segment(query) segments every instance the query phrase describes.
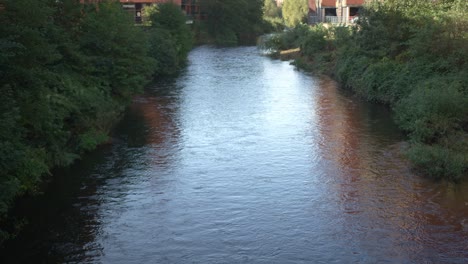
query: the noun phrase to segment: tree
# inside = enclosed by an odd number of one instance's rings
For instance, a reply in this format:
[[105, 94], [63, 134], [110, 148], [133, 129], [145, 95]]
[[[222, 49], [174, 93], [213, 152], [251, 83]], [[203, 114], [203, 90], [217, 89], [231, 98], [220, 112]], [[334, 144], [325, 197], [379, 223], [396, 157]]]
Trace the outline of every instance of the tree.
[[[162, 5], [158, 14], [154, 19], [154, 31], [144, 32], [141, 27], [135, 27], [132, 19], [116, 0], [82, 2], [75, 0], [0, 0], [5, 7], [0, 13], [0, 105], [0, 224], [4, 223], [9, 206], [15, 197], [26, 193], [34, 194], [41, 179], [54, 167], [68, 165], [86, 151], [91, 150], [107, 139], [107, 133], [136, 93], [140, 92], [153, 73], [162, 74], [173, 73], [162, 70], [175, 61], [176, 69], [184, 61], [191, 46], [191, 35], [185, 23], [185, 19], [178, 7]], [[12, 230], [7, 230], [2, 226], [0, 230], [0, 245]]]
[[[156, 9], [155, 7], [149, 15], [154, 29], [151, 34], [152, 45], [151, 46], [151, 53], [154, 58], [158, 59], [157, 53], [161, 55], [170, 55], [165, 57], [165, 59], [169, 59], [172, 53], [176, 54], [175, 61], [169, 65], [163, 64], [160, 64], [159, 70], [161, 70], [162, 65], [167, 68], [162, 71], [168, 73], [170, 73], [173, 66], [176, 71], [180, 66], [184, 65], [188, 54], [192, 47], [193, 43], [193, 38], [192, 33], [186, 23], [186, 16], [181, 12], [180, 7], [172, 3], [159, 4]], [[164, 48], [161, 50], [156, 50], [156, 49]]]
[[[49, 102], [51, 91], [49, 84], [53, 83], [54, 75], [47, 66], [57, 63], [60, 57], [54, 44], [48, 39], [48, 35], [57, 30], [52, 21], [53, 11], [48, 1], [26, 0], [18, 1], [8, 0], [3, 2], [6, 10], [0, 11], [0, 66], [0, 91], [2, 95], [0, 101], [0, 213], [0, 220], [5, 216], [11, 201], [18, 194], [33, 190], [43, 173], [47, 172], [47, 159], [41, 145], [50, 143], [50, 138], [56, 135], [58, 141], [62, 141], [62, 134], [56, 130], [57, 126], [55, 114]], [[0, 230], [0, 243], [8, 236], [7, 232]]]
[[153, 69], [153, 61], [147, 57], [148, 47], [147, 38], [143, 31], [133, 25], [131, 17], [122, 10], [120, 4], [113, 2], [104, 2], [97, 5], [87, 5], [87, 15], [83, 18], [82, 25], [82, 34], [80, 38], [80, 43], [84, 53], [88, 56], [92, 63], [92, 67], [88, 73], [105, 80], [109, 89], [107, 92], [122, 99], [127, 99], [141, 88], [147, 81], [146, 76], [150, 75]]
[[276, 31], [278, 32], [284, 29], [284, 22], [282, 16], [282, 11], [281, 7], [277, 6], [277, 4], [275, 0], [266, 0], [264, 1], [263, 12], [263, 18], [268, 31]]
[[[83, 4], [75, 0], [3, 0], [5, 7], [0, 13], [0, 89], [2, 95], [0, 99], [0, 223], [5, 219], [9, 205], [16, 196], [27, 193], [34, 194], [38, 184], [52, 167], [68, 165], [82, 153], [92, 149], [105, 140], [107, 132], [135, 93], [139, 91], [148, 80], [153, 70], [153, 60], [147, 56], [149, 46], [145, 33], [139, 28], [134, 26], [131, 19], [118, 3], [111, 1]], [[3, 239], [8, 238], [8, 230], [0, 228], [0, 245]]]
[[217, 44], [226, 45], [235, 45], [244, 38], [250, 35], [255, 35], [261, 33], [263, 30], [262, 14], [263, 0], [240, 0], [236, 1], [228, 0], [201, 0], [200, 3], [202, 12], [206, 14], [207, 18], [205, 22], [206, 27], [209, 34], [216, 39]]
[[308, 1], [306, 0], [284, 0], [282, 10], [283, 17], [285, 21], [286, 26], [290, 27], [294, 27], [301, 23], [306, 22], [308, 11], [309, 10], [308, 5]]
[[264, 3], [263, 9], [263, 13], [264, 17], [270, 17], [272, 18], [281, 17], [281, 8], [277, 6], [276, 1], [274, 0], [265, 0]]

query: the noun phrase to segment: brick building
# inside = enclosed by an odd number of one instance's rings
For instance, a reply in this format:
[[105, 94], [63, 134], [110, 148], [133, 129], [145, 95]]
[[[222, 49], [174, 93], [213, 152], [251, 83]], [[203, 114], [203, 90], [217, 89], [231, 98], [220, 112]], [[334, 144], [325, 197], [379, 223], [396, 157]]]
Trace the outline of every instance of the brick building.
[[354, 17], [358, 15], [360, 9], [364, 4], [366, 0], [309, 0], [309, 21], [311, 24], [320, 23], [351, 23]]
[[181, 8], [188, 17], [195, 19], [200, 19], [201, 14], [200, 9], [199, 1], [197, 0], [182, 0], [181, 3]]

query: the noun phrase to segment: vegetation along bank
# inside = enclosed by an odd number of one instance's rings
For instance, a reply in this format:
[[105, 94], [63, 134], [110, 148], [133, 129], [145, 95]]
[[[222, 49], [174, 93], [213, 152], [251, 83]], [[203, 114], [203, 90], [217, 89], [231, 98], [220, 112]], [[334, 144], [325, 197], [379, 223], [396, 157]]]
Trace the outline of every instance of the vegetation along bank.
[[67, 166], [86, 152], [109, 140], [108, 133], [134, 95], [142, 91], [144, 86], [156, 78], [174, 75], [186, 64], [187, 56], [194, 43], [211, 43], [224, 46], [255, 42], [256, 37], [269, 29], [269, 24], [262, 20], [263, 0], [199, 0], [200, 11], [193, 24], [187, 24], [187, 18], [181, 10], [181, 6], [170, 2], [146, 7], [142, 10], [144, 19], [142, 24], [135, 25], [135, 17], [122, 9], [121, 1], [111, 0], [92, 1], [66, 0], [0, 0], [0, 91], [1, 95], [0, 112], [0, 243], [14, 236], [21, 228], [22, 220], [8, 219], [8, 212], [16, 196], [37, 194], [40, 190], [39, 185], [54, 167]]
[[437, 1], [415, 0], [387, 0], [369, 2], [360, 13], [359, 17], [354, 25], [327, 25], [321, 24], [310, 26], [296, 23], [296, 27], [270, 39], [266, 45], [275, 50], [286, 50], [300, 47], [301, 57], [295, 61], [297, 66], [316, 72], [322, 72], [333, 76], [346, 88], [371, 101], [389, 105], [394, 111], [396, 123], [408, 134], [410, 145], [408, 156], [418, 170], [434, 179], [448, 179], [456, 182], [467, 177], [468, 169], [468, 2], [464, 0], [445, 0]]
[[[75, 0], [5, 0], [0, 15], [0, 118], [0, 222], [5, 223], [7, 212], [14, 198], [22, 194], [35, 194], [38, 185], [51, 168], [68, 165], [85, 152], [108, 140], [108, 132], [131, 100], [152, 78], [173, 74], [184, 64], [192, 43], [192, 35], [185, 23], [185, 17], [177, 6], [170, 4], [161, 5], [151, 14], [151, 27], [136, 27], [132, 19], [116, 1], [104, 1], [100, 3], [82, 4]], [[17, 222], [10, 225], [2, 224], [0, 231], [0, 243], [15, 233]]]

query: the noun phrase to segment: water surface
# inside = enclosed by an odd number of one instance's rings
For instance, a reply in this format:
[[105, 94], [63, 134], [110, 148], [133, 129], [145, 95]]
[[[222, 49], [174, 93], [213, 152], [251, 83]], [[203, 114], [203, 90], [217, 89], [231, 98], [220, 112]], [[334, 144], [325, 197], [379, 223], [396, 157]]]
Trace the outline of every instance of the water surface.
[[255, 48], [218, 49], [209, 47], [200, 47], [191, 52], [189, 68], [177, 79], [157, 82], [136, 99], [115, 132], [113, 143], [91, 154], [70, 169], [59, 173], [46, 194], [28, 210], [33, 223], [17, 240], [10, 243], [2, 255], [7, 262], [82, 263], [440, 263], [468, 263], [468, 184], [453, 185], [432, 182], [412, 173], [401, 155], [404, 139], [393, 123], [387, 109], [367, 104], [342, 92], [332, 80], [308, 75], [296, 70], [286, 62], [277, 61], [261, 56]]

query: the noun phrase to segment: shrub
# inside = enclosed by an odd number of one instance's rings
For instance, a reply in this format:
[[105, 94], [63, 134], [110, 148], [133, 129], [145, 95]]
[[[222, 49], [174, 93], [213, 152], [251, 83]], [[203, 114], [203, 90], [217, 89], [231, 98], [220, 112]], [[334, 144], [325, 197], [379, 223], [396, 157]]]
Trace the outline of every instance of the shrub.
[[464, 123], [468, 122], [468, 96], [460, 91], [461, 84], [456, 80], [451, 82], [445, 78], [435, 77], [420, 84], [408, 97], [404, 98], [396, 104], [395, 111], [397, 123], [405, 130], [409, 132], [412, 139], [418, 142], [433, 143], [438, 141], [441, 137], [445, 137], [454, 132], [461, 129]]
[[229, 29], [227, 29], [223, 31], [219, 33], [218, 33], [215, 39], [215, 44], [219, 46], [236, 46], [238, 43], [238, 38], [235, 33], [235, 32]]
[[426, 175], [434, 179], [449, 179], [455, 181], [461, 180], [468, 168], [468, 156], [466, 152], [458, 152], [444, 146], [438, 145], [414, 144], [410, 149], [408, 153], [410, 159], [418, 170]]
[[298, 38], [299, 45], [301, 49], [302, 54], [309, 56], [313, 56], [318, 53], [326, 51], [329, 49], [328, 44], [329, 46], [330, 31], [326, 28], [321, 25], [318, 25], [310, 29], [302, 27], [304, 26], [299, 27], [298, 34], [302, 34], [302, 37]]
[[452, 179], [457, 179], [466, 172], [468, 147], [466, 140], [468, 128], [468, 36], [465, 32], [468, 28], [468, 2], [464, 0], [434, 1], [417, 0], [371, 1], [360, 14], [360, 18], [355, 26], [347, 27], [341, 26], [328, 28], [318, 25], [310, 29], [304, 26], [299, 26], [270, 40], [270, 46], [280, 49], [287, 49], [299, 46], [305, 57], [295, 62], [298, 66], [324, 72], [332, 71], [344, 87], [351, 89], [366, 99], [387, 104], [394, 109], [397, 123], [402, 129], [408, 132], [409, 139], [414, 145], [409, 154], [417, 167], [422, 168], [433, 178], [445, 177]]

